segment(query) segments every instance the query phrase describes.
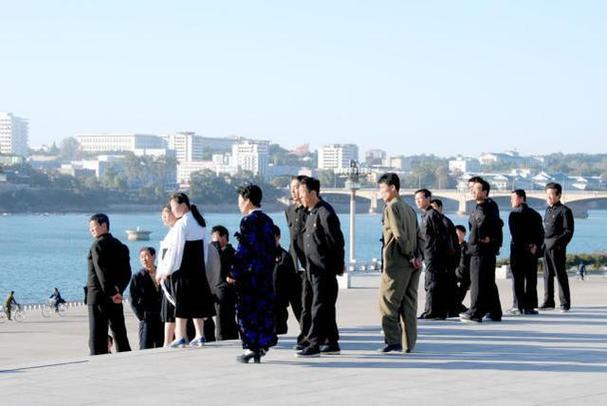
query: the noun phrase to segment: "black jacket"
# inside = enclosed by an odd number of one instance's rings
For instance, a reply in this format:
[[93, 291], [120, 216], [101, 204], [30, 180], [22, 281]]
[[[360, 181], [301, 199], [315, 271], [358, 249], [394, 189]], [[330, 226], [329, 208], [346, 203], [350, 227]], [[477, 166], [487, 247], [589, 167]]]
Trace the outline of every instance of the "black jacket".
[[130, 294], [130, 301], [132, 309], [139, 320], [146, 320], [152, 317], [158, 318], [160, 313], [161, 307], [162, 295], [160, 287], [155, 284], [151, 277], [145, 269], [141, 269], [140, 271], [134, 274], [131, 280], [129, 288]]
[[459, 246], [460, 253], [458, 265], [456, 269], [456, 276], [458, 280], [463, 281], [469, 280], [470, 276], [470, 254], [468, 254], [468, 245], [466, 241], [463, 241]]
[[306, 220], [304, 239], [304, 247], [306, 266], [307, 270], [313, 273], [328, 273], [341, 275], [344, 270], [344, 257], [345, 253], [344, 242], [344, 238], [341, 229], [339, 219], [331, 205], [321, 199], [317, 205], [310, 210]]
[[508, 222], [511, 235], [511, 254], [522, 253], [529, 253], [529, 245], [534, 244], [538, 249], [539, 255], [544, 239], [544, 231], [541, 217], [539, 213], [524, 203], [518, 208], [513, 209], [510, 214]]
[[289, 295], [292, 289], [291, 285], [296, 279], [297, 275], [291, 254], [279, 246], [278, 248], [273, 275], [273, 283], [276, 300], [283, 306], [288, 305], [289, 301]]
[[300, 265], [305, 269], [304, 237], [306, 220], [308, 214], [305, 207], [293, 204], [292, 204], [285, 209], [285, 214], [290, 234], [290, 242], [289, 251], [296, 265], [298, 260]]
[[123, 293], [129, 283], [131, 276], [130, 260], [128, 247], [115, 238], [109, 232], [96, 238], [92, 244], [88, 256], [87, 305], [93, 305], [111, 302], [111, 297], [118, 293]]
[[431, 207], [430, 207], [422, 213], [422, 218], [419, 230], [420, 234], [420, 239], [423, 240], [422, 251], [423, 259], [426, 261], [445, 261], [447, 258], [447, 241], [450, 237], [444, 222], [443, 217], [440, 213]]
[[226, 297], [226, 293], [232, 292], [235, 288], [227, 283], [226, 279], [230, 272], [235, 260], [236, 251], [232, 245], [228, 243], [223, 250], [219, 246], [219, 244], [215, 244], [220, 256], [221, 264], [220, 276], [216, 286], [212, 286], [211, 289], [215, 296], [217, 301], [222, 301]]
[[557, 248], [560, 249], [565, 249], [572, 238], [574, 233], [574, 219], [571, 209], [559, 202], [550, 207], [547, 207], [544, 218], [544, 222], [545, 238], [544, 242], [546, 250]]
[[[470, 232], [468, 242], [468, 253], [473, 256], [488, 255], [496, 255], [501, 247], [502, 237], [502, 231], [503, 223], [499, 215], [499, 209], [496, 203], [489, 198], [483, 202], [476, 205], [476, 207], [469, 217], [469, 226]], [[487, 237], [491, 240], [487, 243], [482, 243], [481, 240]]]

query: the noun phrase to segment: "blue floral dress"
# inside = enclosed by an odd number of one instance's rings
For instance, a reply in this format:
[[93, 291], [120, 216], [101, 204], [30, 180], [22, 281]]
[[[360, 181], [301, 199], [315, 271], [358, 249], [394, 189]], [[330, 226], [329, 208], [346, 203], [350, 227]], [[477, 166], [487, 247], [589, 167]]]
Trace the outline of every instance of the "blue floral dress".
[[273, 271], [277, 248], [272, 228], [274, 223], [267, 215], [259, 210], [255, 210], [243, 218], [240, 224], [240, 232], [236, 235], [239, 242], [235, 258], [235, 263], [229, 276], [236, 280], [237, 298], [237, 316], [243, 348], [255, 351], [266, 350], [277, 343], [273, 315], [274, 300], [273, 283]]

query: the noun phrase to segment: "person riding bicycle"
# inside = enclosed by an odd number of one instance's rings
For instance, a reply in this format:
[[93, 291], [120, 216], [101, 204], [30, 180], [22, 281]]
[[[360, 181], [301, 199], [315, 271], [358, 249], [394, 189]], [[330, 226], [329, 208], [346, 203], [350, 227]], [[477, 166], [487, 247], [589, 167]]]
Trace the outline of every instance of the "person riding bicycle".
[[16, 301], [14, 297], [14, 291], [11, 291], [9, 295], [7, 297], [4, 304], [5, 313], [6, 313], [8, 320], [11, 320], [11, 313], [13, 306], [18, 309], [20, 306]]
[[66, 302], [65, 301], [62, 297], [58, 289], [58, 288], [55, 287], [53, 292], [49, 298], [49, 302], [50, 306], [54, 308], [55, 312], [59, 312], [59, 305]]

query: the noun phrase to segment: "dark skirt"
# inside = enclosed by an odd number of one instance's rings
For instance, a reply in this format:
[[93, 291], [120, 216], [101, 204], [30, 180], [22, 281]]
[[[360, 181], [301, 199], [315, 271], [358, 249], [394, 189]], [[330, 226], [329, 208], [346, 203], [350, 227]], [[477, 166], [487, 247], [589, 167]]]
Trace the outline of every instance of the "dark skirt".
[[[163, 290], [161, 306], [161, 318], [162, 322], [167, 323], [175, 323], [175, 306], [167, 299], [166, 295]], [[174, 293], [172, 283], [172, 277], [168, 276], [165, 281], [165, 285], [170, 295], [174, 298]]]
[[214, 301], [205, 272], [204, 255], [204, 240], [197, 240], [195, 241], [186, 241], [184, 251], [182, 262], [179, 270], [172, 274], [172, 287], [176, 303], [175, 308], [175, 317], [188, 319], [193, 318], [204, 318], [211, 317], [215, 314], [214, 305]]

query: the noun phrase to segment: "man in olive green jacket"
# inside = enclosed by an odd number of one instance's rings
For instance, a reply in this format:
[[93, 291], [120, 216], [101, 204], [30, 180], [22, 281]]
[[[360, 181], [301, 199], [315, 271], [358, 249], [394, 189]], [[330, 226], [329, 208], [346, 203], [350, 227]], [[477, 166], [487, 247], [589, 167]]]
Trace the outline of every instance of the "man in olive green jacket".
[[379, 296], [380, 311], [385, 339], [385, 346], [378, 351], [383, 353], [400, 352], [404, 350], [409, 353], [414, 349], [417, 338], [417, 295], [419, 280], [421, 272], [421, 262], [417, 254], [418, 222], [414, 210], [399, 198], [400, 179], [396, 173], [386, 173], [378, 181], [380, 195], [385, 203], [383, 218], [383, 268], [381, 276]]

